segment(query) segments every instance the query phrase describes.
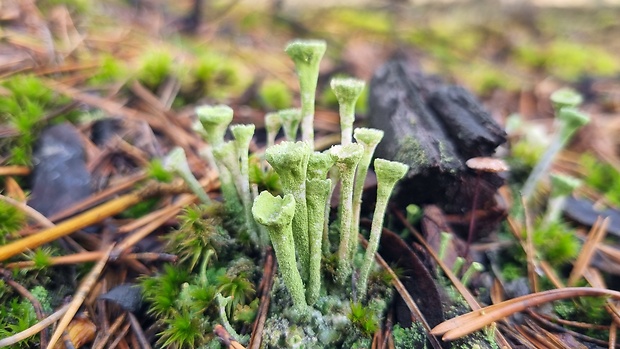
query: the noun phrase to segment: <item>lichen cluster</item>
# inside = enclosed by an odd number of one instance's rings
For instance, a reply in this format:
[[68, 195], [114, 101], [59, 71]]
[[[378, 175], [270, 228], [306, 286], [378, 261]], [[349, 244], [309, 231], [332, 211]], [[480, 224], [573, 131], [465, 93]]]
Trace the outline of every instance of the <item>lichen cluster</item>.
[[[378, 320], [386, 305], [385, 298], [389, 298], [389, 288], [385, 286], [368, 294], [369, 275], [373, 268], [387, 203], [395, 184], [406, 174], [408, 167], [401, 163], [380, 159], [375, 160], [374, 166], [377, 177], [377, 199], [368, 246], [365, 253], [358, 253], [360, 210], [365, 179], [376, 147], [383, 137], [383, 131], [366, 128], [354, 128], [355, 105], [364, 88], [365, 82], [351, 78], [334, 78], [330, 84], [340, 104], [341, 144], [322, 152], [315, 151], [313, 125], [315, 97], [320, 61], [326, 49], [325, 42], [317, 40], [295, 40], [284, 49], [294, 61], [300, 83], [301, 109], [286, 109], [265, 115], [268, 145], [260, 168], [277, 172], [281, 186], [281, 194], [264, 190], [259, 195], [256, 184], [250, 181], [249, 147], [254, 131], [254, 125], [229, 125], [233, 118], [233, 110], [226, 106], [201, 106], [196, 109], [198, 120], [195, 128], [209, 144], [201, 153], [219, 172], [223, 198], [229, 214], [244, 217], [244, 230], [256, 251], [263, 251], [271, 242], [279, 265], [279, 276], [273, 290], [274, 308], [279, 307], [266, 323], [265, 338], [268, 347], [331, 347], [345, 345], [349, 347], [367, 347], [372, 333], [378, 329]], [[177, 148], [170, 155], [167, 164], [186, 180], [191, 188], [206, 205], [212, 202], [192, 177], [181, 148]], [[338, 236], [333, 247], [328, 233], [331, 197], [339, 182], [340, 186], [337, 226]], [[231, 299], [217, 295], [222, 323], [231, 333], [235, 332], [222, 309]], [[224, 141], [227, 128], [233, 133], [234, 141]], [[277, 135], [282, 128], [286, 139], [277, 143]]]

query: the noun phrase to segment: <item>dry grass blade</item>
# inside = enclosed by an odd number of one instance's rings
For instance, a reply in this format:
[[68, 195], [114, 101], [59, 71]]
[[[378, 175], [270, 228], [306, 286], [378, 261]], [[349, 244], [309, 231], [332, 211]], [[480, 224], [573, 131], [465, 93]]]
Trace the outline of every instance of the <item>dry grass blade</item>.
[[275, 273], [277, 269], [274, 259], [273, 251], [270, 247], [266, 254], [263, 277], [260, 284], [259, 288], [262, 292], [258, 312], [257, 318], [254, 323], [248, 349], [259, 349], [261, 345], [261, 340], [265, 322], [267, 318], [271, 298], [270, 297], [270, 291], [273, 285]]
[[214, 329], [214, 333], [220, 340], [220, 341], [230, 349], [246, 349], [246, 348], [234, 339], [222, 325], [217, 324]]
[[552, 290], [526, 295], [480, 309], [443, 322], [432, 329], [431, 333], [435, 335], [443, 335], [443, 340], [454, 340], [481, 329], [497, 321], [513, 314], [541, 304], [562, 299], [569, 298], [587, 296], [608, 296], [616, 299], [620, 299], [620, 292], [606, 289], [578, 287], [568, 288]]
[[172, 206], [166, 209], [166, 213], [143, 227], [128, 237], [118, 244], [113, 253], [114, 256], [120, 256], [125, 251], [140, 241], [162, 225], [163, 224], [170, 219], [176, 217], [179, 211], [184, 207], [190, 204], [196, 200], [196, 196], [192, 195], [184, 195], [179, 200], [179, 201]]
[[599, 218], [588, 235], [581, 252], [576, 261], [569, 277], [568, 282], [568, 286], [574, 286], [579, 280], [582, 277], [595, 253], [599, 243], [606, 235], [609, 222], [609, 217], [602, 220]]
[[6, 338], [0, 339], [0, 348], [10, 346], [15, 344], [27, 338], [40, 332], [47, 327], [58, 321], [67, 311], [69, 308], [70, 304], [66, 304], [50, 315], [36, 324], [29, 328], [23, 331]]
[[527, 201], [525, 197], [521, 197], [523, 208], [524, 206], [526, 240], [525, 241], [525, 248], [527, 263], [527, 268], [528, 278], [532, 287], [536, 293], [539, 291], [538, 281], [538, 277], [536, 271], [536, 252], [533, 241], [533, 229], [532, 225], [531, 216], [528, 210]]
[[84, 279], [84, 280], [78, 288], [70, 305], [57, 327], [49, 342], [47, 349], [53, 348], [79, 309], [90, 290], [107, 263], [110, 254], [113, 248], [113, 244], [107, 248], [107, 249], [104, 255]]
[[[375, 254], [375, 258], [380, 265], [391, 275], [392, 283], [402, 297], [415, 319], [421, 323], [432, 346], [436, 349], [441, 349], [442, 347], [438, 340], [432, 334], [430, 326], [417, 306], [396, 274], [379, 254]], [[358, 236], [365, 249], [369, 242], [361, 235]]]
[[25, 176], [29, 175], [31, 171], [29, 167], [23, 166], [4, 166], [0, 167], [0, 176]]

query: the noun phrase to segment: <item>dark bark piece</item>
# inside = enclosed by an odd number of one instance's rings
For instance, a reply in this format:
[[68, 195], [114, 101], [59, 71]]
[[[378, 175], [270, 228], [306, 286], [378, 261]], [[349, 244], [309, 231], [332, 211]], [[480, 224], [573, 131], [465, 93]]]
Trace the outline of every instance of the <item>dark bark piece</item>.
[[28, 204], [39, 212], [48, 217], [86, 198], [91, 195], [91, 177], [86, 167], [84, 149], [78, 132], [71, 124], [64, 123], [47, 128], [43, 131], [37, 143], [33, 156], [34, 170], [31, 178], [32, 194]]
[[570, 219], [576, 222], [589, 227], [593, 226], [599, 217], [609, 218], [609, 224], [607, 228], [607, 233], [620, 237], [620, 212], [616, 209], [610, 208], [603, 210], [597, 210], [592, 201], [582, 198], [578, 199], [573, 197], [568, 197], [563, 212]]
[[432, 92], [428, 101], [431, 108], [446, 127], [447, 132], [457, 145], [462, 158], [467, 159], [483, 155], [492, 155], [498, 146], [506, 141], [506, 134], [484, 109], [472, 94], [460, 86], [444, 86]]
[[[413, 203], [420, 205], [437, 204], [446, 214], [462, 214], [471, 210], [477, 180], [480, 180], [477, 205], [478, 210], [488, 210], [498, 218], [489, 221], [499, 221], [506, 213], [502, 210], [493, 210], [497, 205], [494, 197], [497, 190], [503, 183], [502, 177], [494, 173], [483, 173], [479, 175], [465, 166], [465, 162], [472, 157], [491, 156], [496, 147], [505, 141], [506, 133], [491, 118], [478, 101], [467, 91], [458, 87], [443, 85], [435, 79], [425, 76], [418, 72], [403, 57], [398, 57], [385, 64], [376, 71], [370, 85], [369, 106], [369, 126], [385, 131], [385, 136], [375, 152], [378, 157], [404, 162], [411, 167], [405, 180], [401, 182], [395, 198], [402, 205]], [[482, 237], [494, 229], [493, 224], [489, 226], [476, 225], [475, 237]], [[463, 236], [463, 230], [456, 231]]]
[[[412, 249], [396, 234], [388, 230], [384, 229], [382, 233], [380, 244], [379, 253], [391, 266], [395, 266], [402, 269], [400, 276], [401, 281], [431, 327], [435, 326], [444, 320], [439, 292], [430, 273], [424, 264]], [[405, 328], [410, 327], [412, 323], [411, 313], [400, 296], [395, 299], [395, 318], [396, 322]]]
[[142, 289], [140, 286], [133, 284], [122, 284], [115, 287], [108, 292], [99, 296], [98, 299], [106, 300], [111, 301], [115, 303], [125, 310], [134, 313], [141, 309], [143, 304]]

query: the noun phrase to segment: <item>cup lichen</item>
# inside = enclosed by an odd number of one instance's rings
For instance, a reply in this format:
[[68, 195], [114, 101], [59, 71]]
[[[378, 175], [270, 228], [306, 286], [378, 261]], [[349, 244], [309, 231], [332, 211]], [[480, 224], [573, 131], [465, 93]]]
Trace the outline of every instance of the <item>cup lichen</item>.
[[384, 220], [385, 212], [389, 199], [395, 185], [408, 171], [408, 166], [402, 163], [381, 159], [376, 159], [374, 163], [375, 172], [377, 176], [377, 200], [371, 227], [370, 237], [359, 276], [357, 291], [358, 297], [364, 298], [366, 294], [368, 277], [371, 268], [374, 262], [374, 257], [378, 247]]
[[308, 143], [304, 142], [290, 142], [286, 141], [267, 149], [265, 155], [267, 161], [280, 177], [283, 191], [286, 194], [291, 194], [295, 199], [295, 215], [293, 219], [293, 229], [295, 248], [300, 259], [301, 269], [303, 279], [307, 280], [308, 273], [309, 257], [308, 220], [307, 216], [306, 193], [306, 179], [308, 163], [312, 151]]
[[293, 228], [292, 224], [293, 218], [296, 212], [296, 201], [292, 194], [286, 194], [283, 198], [279, 196], [274, 197], [268, 191], [264, 191], [255, 199], [252, 211], [253, 215], [256, 221], [267, 228], [278, 262], [280, 271], [284, 282], [292, 297], [295, 306], [300, 309], [305, 309], [307, 306], [305, 295], [305, 289], [297, 265], [295, 254], [295, 244], [292, 242], [293, 238]]
[[339, 109], [341, 130], [341, 144], [346, 145], [352, 143], [353, 129], [353, 124], [355, 120], [355, 105], [365, 86], [365, 81], [353, 78], [335, 78], [331, 80], [330, 85], [338, 101], [340, 110]]
[[[356, 168], [363, 154], [363, 146], [356, 143], [352, 143], [345, 146], [339, 145], [334, 146], [329, 150], [335, 159], [335, 165], [339, 173], [341, 181], [340, 201], [339, 205], [340, 211], [340, 243], [338, 251], [338, 265], [336, 278], [339, 282], [344, 283], [346, 279], [351, 273], [351, 254], [350, 250], [351, 246], [351, 226], [353, 222], [353, 214], [352, 210], [353, 202], [353, 188]], [[353, 238], [357, 239], [357, 235]]]
[[320, 62], [326, 50], [326, 42], [322, 40], [293, 40], [286, 46], [285, 51], [294, 62], [299, 79], [301, 99], [302, 123], [302, 140], [308, 142], [313, 150], [314, 148], [314, 128], [313, 128], [315, 96], [318, 79]]
[[192, 173], [187, 160], [185, 152], [182, 147], [175, 147], [170, 151], [165, 160], [164, 165], [166, 169], [179, 175], [185, 182], [191, 190], [200, 200], [203, 204], [211, 204], [211, 200], [198, 181]]

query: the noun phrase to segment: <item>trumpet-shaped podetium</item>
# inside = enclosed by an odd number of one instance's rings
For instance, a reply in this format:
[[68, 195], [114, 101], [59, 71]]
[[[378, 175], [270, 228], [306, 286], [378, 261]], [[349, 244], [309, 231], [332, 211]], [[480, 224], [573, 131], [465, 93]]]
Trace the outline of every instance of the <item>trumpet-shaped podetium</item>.
[[336, 277], [339, 282], [344, 283], [346, 279], [351, 273], [351, 259], [352, 253], [350, 252], [351, 226], [353, 222], [352, 218], [353, 188], [356, 168], [363, 154], [363, 146], [356, 143], [352, 143], [345, 146], [339, 145], [334, 146], [330, 149], [330, 153], [335, 157], [335, 166], [338, 170], [341, 180], [340, 205], [341, 212], [340, 221], [340, 241], [338, 253], [338, 265]]
[[214, 106], [208, 105], [197, 106], [195, 110], [198, 119], [196, 124], [194, 125], [194, 129], [203, 129], [199, 132], [209, 144], [211, 146], [206, 148], [203, 155], [210, 163], [214, 163], [219, 173], [219, 177], [221, 185], [221, 191], [224, 198], [226, 208], [228, 212], [237, 212], [241, 206], [240, 197], [236, 194], [237, 190], [234, 181], [233, 176], [223, 163], [216, 158], [213, 153], [213, 148], [219, 147], [224, 141], [226, 130], [233, 118], [233, 109], [224, 105], [218, 105]]
[[328, 152], [314, 152], [310, 155], [309, 159], [307, 171], [307, 179], [325, 179], [329, 171], [334, 164], [335, 160], [333, 156]]
[[[237, 156], [239, 162], [240, 176], [239, 180], [240, 190], [240, 194], [244, 208], [247, 228], [250, 230], [257, 231], [251, 214], [252, 198], [249, 179], [249, 148], [255, 129], [255, 125], [251, 124], [246, 125], [234, 125], [230, 127], [231, 132], [234, 138], [234, 143]], [[266, 236], [259, 238], [259, 245], [267, 245]], [[251, 235], [255, 235], [253, 232]]]
[[278, 112], [285, 135], [287, 141], [295, 142], [297, 138], [297, 135], [300, 123], [302, 120], [302, 116], [301, 109], [295, 108], [291, 108], [289, 109], [285, 109]]
[[307, 307], [305, 296], [305, 289], [299, 272], [296, 265], [295, 246], [293, 239], [292, 221], [296, 210], [296, 205], [294, 197], [290, 194], [286, 194], [283, 198], [279, 196], [275, 197], [265, 190], [254, 201], [252, 212], [256, 222], [266, 227], [270, 236], [279, 266], [285, 285], [291, 294], [294, 303], [296, 307], [303, 309]]
[[285, 141], [267, 149], [265, 153], [265, 158], [279, 176], [281, 181], [283, 192], [286, 194], [291, 194], [295, 199], [295, 214], [293, 220], [293, 233], [296, 250], [300, 260], [302, 275], [305, 281], [308, 276], [309, 254], [308, 221], [307, 215], [306, 196], [306, 178], [308, 162], [312, 151], [308, 143], [304, 142], [289, 142]]
[[221, 293], [217, 293], [215, 298], [218, 305], [220, 318], [223, 326], [234, 339], [243, 344], [247, 344], [249, 337], [248, 335], [242, 335], [244, 336], [239, 335], [229, 322], [228, 317], [226, 313], [226, 308], [233, 298], [232, 296], [224, 297]]
[[562, 88], [557, 90], [551, 94], [550, 99], [552, 103], [555, 110], [559, 110], [565, 107], [569, 107], [574, 108], [578, 107], [583, 101], [583, 97], [579, 93], [574, 90], [570, 88]]
[[574, 177], [561, 174], [550, 174], [551, 187], [551, 191], [547, 206], [547, 208], [543, 222], [545, 226], [558, 221], [564, 208], [567, 197], [576, 189], [581, 185], [581, 181]]
[[314, 149], [314, 131], [313, 126], [315, 102], [315, 96], [319, 72], [319, 64], [326, 50], [326, 42], [322, 40], [294, 40], [287, 45], [285, 51], [294, 62], [300, 83], [301, 106], [302, 114], [302, 140], [310, 144], [312, 149]]
[[224, 141], [224, 137], [227, 128], [233, 118], [233, 109], [225, 105], [218, 105], [214, 106], [208, 105], [204, 105], [196, 108], [195, 110], [196, 114], [206, 133], [207, 140], [212, 146], [216, 146], [220, 144]]
[[308, 231], [309, 235], [310, 252], [309, 269], [309, 276], [307, 284], [306, 299], [309, 305], [314, 304], [319, 296], [321, 284], [321, 273], [322, 241], [324, 229], [325, 207], [328, 206], [327, 200], [331, 189], [331, 179], [309, 179], [306, 184], [307, 194], [307, 205], [309, 225]]
[[267, 132], [267, 147], [274, 146], [276, 137], [282, 125], [282, 121], [280, 115], [276, 112], [275, 112], [265, 114], [265, 128]]
[[[261, 246], [262, 242], [259, 238], [250, 215], [251, 208], [251, 199], [248, 179], [241, 174], [241, 168], [237, 148], [237, 146], [234, 142], [226, 141], [213, 148], [213, 153], [220, 166], [229, 173], [232, 186], [227, 191], [235, 190], [230, 193], [225, 192], [224, 182], [222, 185], [222, 190], [225, 195], [225, 199], [228, 200], [228, 196], [232, 197], [234, 205], [240, 205], [243, 210], [246, 218], [245, 223], [247, 232], [251, 239], [257, 246]], [[225, 204], [230, 204], [227, 200]]]
[[200, 200], [203, 204], [212, 204], [210, 199], [198, 181], [191, 172], [184, 150], [180, 147], [174, 147], [167, 156], [164, 162], [164, 165], [166, 169], [179, 175], [185, 182], [191, 190]]
[[384, 136], [384, 132], [381, 130], [369, 128], [357, 128], [354, 132], [354, 136], [358, 144], [362, 144], [364, 151], [357, 168], [354, 187], [353, 198], [353, 219], [350, 244], [351, 253], [353, 254], [357, 251], [358, 243], [359, 224], [363, 190], [366, 177], [367, 177], [368, 168], [372, 159], [375, 149]]
[[[327, 151], [325, 152], [315, 152], [310, 155], [307, 172], [307, 180], [325, 179], [335, 162], [334, 157]], [[331, 208], [329, 204], [333, 190], [333, 184], [328, 191], [324, 211], [322, 241], [322, 246], [323, 252], [327, 255], [330, 250], [330, 245], [328, 235], [329, 218], [330, 208]], [[332, 185], [334, 180], [332, 179]]]
[[357, 288], [358, 296], [363, 298], [366, 294], [368, 277], [374, 261], [375, 254], [378, 248], [380, 238], [386, 209], [388, 202], [395, 185], [408, 171], [408, 166], [402, 163], [390, 161], [382, 159], [376, 159], [374, 163], [375, 172], [377, 176], [377, 200], [372, 222], [369, 242], [366, 251], [360, 273]]
[[335, 78], [331, 80], [330, 85], [339, 103], [339, 108], [341, 131], [341, 144], [346, 145], [352, 143], [353, 128], [353, 124], [355, 120], [355, 105], [365, 86], [365, 81], [353, 78]]
[[523, 186], [522, 195], [528, 201], [533, 194], [540, 179], [548, 170], [556, 156], [575, 133], [583, 126], [590, 122], [589, 116], [572, 107], [562, 107], [556, 114], [557, 128], [553, 136], [551, 143], [539, 161], [533, 169]]

